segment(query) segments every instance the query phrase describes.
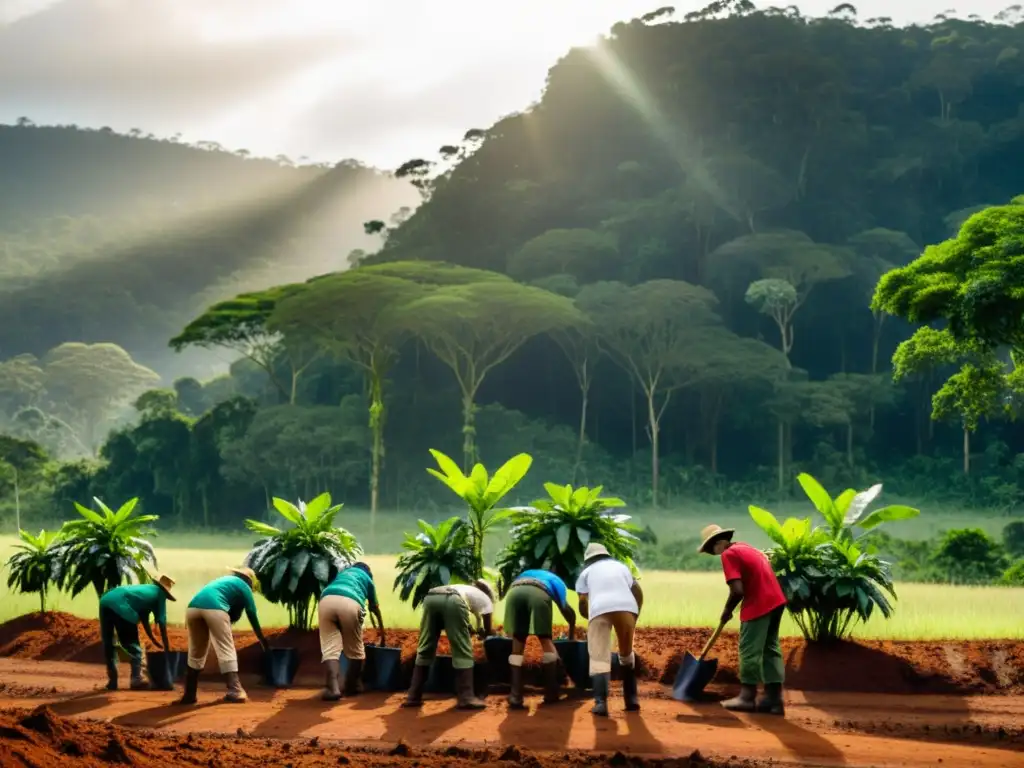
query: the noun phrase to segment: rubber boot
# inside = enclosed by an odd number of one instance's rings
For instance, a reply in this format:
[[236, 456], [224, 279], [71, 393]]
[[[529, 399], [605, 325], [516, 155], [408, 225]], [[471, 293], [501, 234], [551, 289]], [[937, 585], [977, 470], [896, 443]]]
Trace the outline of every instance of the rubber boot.
[[130, 689], [134, 691], [139, 690], [147, 690], [151, 687], [149, 683], [143, 676], [143, 661], [140, 659], [131, 659], [130, 664], [131, 675], [130, 682]]
[[176, 703], [180, 705], [193, 705], [197, 703], [197, 694], [200, 671], [188, 666], [186, 674], [186, 678], [183, 696]]
[[550, 704], [557, 703], [560, 698], [560, 683], [558, 673], [558, 661], [542, 664], [542, 672], [544, 687], [544, 703]]
[[524, 709], [523, 696], [524, 683], [522, 666], [513, 665], [510, 668], [511, 681], [510, 692], [507, 698], [509, 709], [519, 710]]
[[455, 669], [457, 700], [456, 709], [465, 710], [478, 710], [486, 708], [485, 702], [476, 697], [474, 690], [474, 669], [472, 667], [465, 669]]
[[247, 695], [239, 680], [239, 676], [237, 672], [226, 673], [228, 691], [224, 698], [225, 703], [245, 703], [247, 700]]
[[361, 682], [361, 677], [364, 664], [364, 660], [360, 659], [354, 660], [349, 658], [344, 683], [344, 696], [354, 696], [360, 693], [362, 689]]
[[631, 712], [636, 712], [640, 710], [635, 666], [622, 666], [623, 684], [623, 695], [625, 703], [625, 710]]
[[767, 714], [782, 716], [785, 714], [782, 687], [782, 683], [770, 683], [764, 685], [764, 696], [759, 699], [757, 703], [757, 712]]
[[105, 689], [109, 691], [114, 691], [118, 690], [118, 667], [116, 661], [107, 661], [107, 672], [108, 682]]
[[429, 671], [429, 667], [417, 665], [414, 668], [411, 682], [406, 699], [401, 705], [403, 707], [420, 707], [422, 704], [422, 697]]
[[752, 685], [742, 684], [740, 694], [736, 697], [722, 702], [722, 706], [727, 710], [739, 712], [755, 712], [757, 706], [756, 701], [757, 689], [757, 685]]
[[324, 701], [339, 701], [342, 697], [340, 686], [340, 664], [339, 660], [329, 660], [322, 663], [326, 670], [325, 688], [320, 698]]
[[592, 676], [592, 685], [594, 693], [594, 705], [591, 710], [591, 713], [598, 716], [608, 716], [607, 698], [609, 689], [610, 673], [605, 673]]

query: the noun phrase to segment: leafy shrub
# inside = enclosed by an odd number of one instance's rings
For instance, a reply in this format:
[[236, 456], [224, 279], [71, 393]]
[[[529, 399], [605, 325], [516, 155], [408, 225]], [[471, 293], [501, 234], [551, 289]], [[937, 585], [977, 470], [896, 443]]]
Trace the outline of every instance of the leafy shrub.
[[1005, 526], [1002, 531], [1003, 546], [1010, 555], [1014, 557], [1024, 557], [1024, 520], [1020, 520], [1009, 523]]
[[503, 587], [507, 587], [523, 569], [538, 568], [550, 570], [568, 583], [573, 584], [581, 568], [586, 547], [591, 541], [603, 544], [611, 556], [632, 566], [638, 540], [639, 527], [628, 523], [631, 516], [611, 513], [609, 509], [626, 506], [622, 499], [601, 496], [602, 487], [595, 488], [564, 486], [548, 483], [544, 486], [550, 498], [533, 501], [533, 506], [514, 510], [512, 517], [512, 540], [499, 554], [497, 564]]
[[472, 553], [470, 528], [465, 521], [456, 516], [443, 521], [435, 527], [422, 520], [418, 520], [419, 534], [407, 534], [402, 546], [405, 550], [396, 563], [398, 571], [394, 584], [402, 601], [412, 599], [412, 607], [417, 607], [425, 598], [430, 589], [451, 583], [471, 583], [476, 577], [476, 564]]
[[810, 518], [802, 520], [791, 518], [781, 523], [770, 512], [752, 505], [749, 509], [752, 519], [775, 544], [767, 553], [787, 597], [789, 609], [805, 638], [812, 642], [826, 642], [847, 636], [857, 621], [867, 621], [877, 608], [887, 618], [893, 613], [889, 597], [896, 599], [896, 594], [888, 563], [859, 545], [854, 530], [870, 531], [885, 522], [912, 518], [919, 514], [918, 510], [900, 505], [884, 507], [865, 514], [868, 507], [881, 491], [881, 484], [859, 493], [849, 489], [834, 499], [810, 474], [800, 474], [798, 480], [805, 493], [824, 519], [824, 525], [815, 527]]
[[322, 493], [307, 504], [300, 501], [298, 506], [279, 498], [272, 498], [274, 508], [292, 527], [285, 530], [254, 520], [246, 520], [246, 528], [264, 537], [254, 545], [244, 561], [257, 574], [264, 595], [269, 601], [287, 606], [290, 627], [306, 629], [312, 626], [313, 607], [323, 589], [336, 577], [339, 570], [357, 560], [363, 552], [354, 535], [343, 528], [335, 527], [334, 520], [343, 505], [331, 505], [330, 493]]
[[147, 524], [158, 519], [155, 515], [132, 516], [139, 498], [132, 498], [114, 512], [99, 499], [93, 498], [102, 515], [75, 502], [74, 506], [82, 519], [66, 522], [60, 530], [60, 541], [54, 544], [55, 558], [53, 579], [60, 589], [69, 588], [73, 597], [91, 585], [98, 597], [125, 582], [144, 583], [150, 579], [144, 564], [148, 562], [157, 567], [157, 561], [152, 545], [141, 536], [150, 534]]
[[505, 496], [524, 478], [532, 463], [532, 458], [527, 454], [521, 453], [508, 460], [490, 477], [482, 464], [477, 463], [467, 477], [453, 460], [438, 450], [429, 449], [440, 469], [428, 468], [428, 472], [446, 485], [468, 505], [468, 521], [473, 562], [473, 576], [478, 579], [484, 575], [483, 541], [487, 532], [510, 516], [510, 511], [496, 508], [498, 503]]
[[1004, 573], [1000, 582], [1007, 586], [1024, 587], [1024, 557], [1014, 562]]
[[963, 584], [987, 584], [999, 579], [1008, 564], [1002, 547], [981, 529], [970, 528], [947, 531], [941, 538], [930, 559], [931, 563], [944, 581]]
[[45, 612], [47, 593], [53, 580], [58, 551], [54, 545], [59, 539], [59, 535], [42, 530], [36, 537], [25, 531], [20, 529], [19, 536], [21, 543], [14, 546], [17, 551], [7, 562], [9, 573], [7, 587], [23, 594], [38, 594], [40, 599], [40, 612]]

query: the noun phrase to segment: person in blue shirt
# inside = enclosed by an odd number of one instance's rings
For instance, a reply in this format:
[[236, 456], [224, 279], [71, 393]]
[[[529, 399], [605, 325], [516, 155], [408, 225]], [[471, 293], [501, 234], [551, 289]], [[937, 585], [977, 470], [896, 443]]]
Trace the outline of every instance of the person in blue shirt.
[[522, 572], [509, 586], [505, 599], [504, 629], [513, 639], [512, 650], [509, 659], [511, 667], [511, 689], [507, 700], [511, 709], [523, 709], [523, 666], [525, 644], [529, 635], [537, 636], [543, 650], [542, 663], [545, 703], [556, 703], [559, 698], [559, 682], [557, 670], [558, 657], [552, 638], [553, 614], [553, 603], [558, 606], [560, 612], [568, 624], [570, 638], [574, 637], [576, 614], [567, 601], [567, 588], [565, 582], [551, 571], [532, 569]]

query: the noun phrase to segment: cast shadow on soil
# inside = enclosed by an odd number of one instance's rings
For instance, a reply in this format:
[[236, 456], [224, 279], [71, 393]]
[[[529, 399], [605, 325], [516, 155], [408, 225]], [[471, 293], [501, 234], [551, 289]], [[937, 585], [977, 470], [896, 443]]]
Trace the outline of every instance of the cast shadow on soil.
[[215, 700], [197, 705], [185, 706], [172, 703], [167, 703], [132, 712], [114, 718], [110, 721], [116, 725], [126, 727], [158, 728], [187, 719], [198, 712], [220, 706], [228, 706], [219, 700]]
[[71, 697], [55, 703], [49, 706], [55, 713], [64, 716], [70, 716], [81, 715], [101, 708], [111, 703], [114, 694], [105, 690], [100, 691], [93, 691]]
[[[379, 739], [386, 743], [394, 743], [403, 742], [412, 746], [430, 746], [447, 731], [456, 729], [484, 710], [459, 710], [455, 708], [456, 700], [452, 697], [445, 701], [450, 702], [448, 707], [438, 712], [427, 714], [420, 708], [398, 708], [380, 717], [385, 729]], [[431, 700], [426, 698], [425, 702], [429, 704]]]
[[[555, 751], [564, 748], [568, 743], [573, 722], [577, 712], [582, 706], [591, 704], [590, 700], [577, 697], [564, 698], [556, 704], [544, 704], [538, 696], [526, 699], [528, 710], [507, 710], [506, 717], [502, 720], [497, 729], [500, 740], [504, 745], [517, 745], [530, 744], [539, 749]], [[503, 696], [500, 706], [508, 707]]]
[[277, 712], [254, 728], [252, 733], [253, 737], [272, 738], [293, 738], [303, 735], [306, 730], [331, 721], [325, 714], [330, 710], [339, 706], [339, 702], [326, 702], [321, 699], [321, 692], [317, 691], [313, 696], [299, 699], [289, 699]]
[[[653, 755], [665, 753], [663, 746], [649, 730], [643, 718], [643, 712], [628, 712], [616, 711], [617, 708], [610, 706], [611, 716], [607, 718], [594, 717], [595, 723], [595, 739], [594, 750], [598, 752], [612, 752], [619, 751], [626, 753]], [[621, 734], [618, 724], [620, 716], [626, 724], [626, 732]]]

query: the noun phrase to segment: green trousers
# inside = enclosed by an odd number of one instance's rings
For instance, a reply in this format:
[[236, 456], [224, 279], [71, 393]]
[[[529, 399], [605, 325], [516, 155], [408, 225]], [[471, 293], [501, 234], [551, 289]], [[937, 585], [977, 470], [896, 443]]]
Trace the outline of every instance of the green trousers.
[[548, 639], [552, 637], [553, 614], [552, 599], [544, 589], [529, 583], [512, 584], [505, 599], [504, 631], [518, 641], [525, 641], [532, 634], [539, 638]]
[[739, 643], [739, 672], [740, 682], [745, 685], [772, 684], [784, 683], [785, 665], [779, 641], [780, 623], [785, 610], [785, 605], [762, 617], [741, 623]]
[[100, 619], [101, 637], [105, 660], [108, 665], [117, 663], [117, 656], [115, 644], [115, 635], [120, 644], [134, 663], [141, 663], [143, 659], [143, 650], [140, 642], [138, 625], [124, 620], [108, 607], [100, 607]]
[[446, 632], [451, 650], [453, 669], [471, 669], [474, 665], [474, 658], [471, 634], [470, 612], [469, 606], [455, 590], [447, 593], [429, 594], [424, 601], [416, 659], [416, 666], [429, 666], [435, 658], [439, 638], [442, 631]]

